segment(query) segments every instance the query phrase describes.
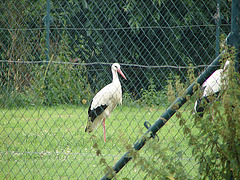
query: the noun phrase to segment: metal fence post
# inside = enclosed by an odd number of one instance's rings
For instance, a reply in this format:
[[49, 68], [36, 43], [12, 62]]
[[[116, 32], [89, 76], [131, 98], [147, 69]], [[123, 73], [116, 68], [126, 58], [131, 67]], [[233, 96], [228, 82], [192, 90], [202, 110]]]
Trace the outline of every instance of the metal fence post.
[[46, 52], [46, 60], [49, 61], [49, 51], [50, 45], [49, 47], [50, 32], [50, 25], [51, 21], [50, 10], [50, 1], [52, 0], [47, 0], [47, 10], [45, 18], [46, 34], [46, 46], [47, 46], [46, 50], [45, 54]]
[[217, 0], [217, 11], [214, 17], [215, 18], [215, 22], [217, 26], [216, 29], [216, 58], [219, 54], [220, 50], [220, 39], [219, 41], [220, 31], [221, 20], [220, 5], [220, 0]]
[[236, 71], [239, 67], [239, 63], [240, 55], [239, 51], [240, 39], [239, 31], [240, 19], [240, 0], [234, 0], [232, 1], [231, 14], [231, 33], [228, 35], [227, 40], [227, 44], [228, 44], [235, 47], [237, 51], [235, 66]]

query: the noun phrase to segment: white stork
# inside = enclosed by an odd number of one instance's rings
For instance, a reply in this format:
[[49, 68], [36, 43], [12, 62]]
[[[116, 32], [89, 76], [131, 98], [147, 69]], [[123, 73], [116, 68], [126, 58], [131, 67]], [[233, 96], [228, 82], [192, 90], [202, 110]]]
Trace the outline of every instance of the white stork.
[[120, 68], [120, 66], [118, 63], [114, 63], [111, 68], [113, 78], [112, 83], [109, 84], [103, 88], [96, 94], [91, 103], [88, 110], [88, 120], [85, 132], [91, 132], [99, 126], [101, 122], [103, 126], [104, 140], [106, 142], [105, 118], [110, 116], [111, 112], [113, 111], [117, 104], [122, 104], [122, 90], [120, 82], [118, 76], [117, 72], [121, 75], [122, 75], [124, 79], [126, 79], [125, 75], [123, 73]]
[[212, 95], [218, 96], [219, 92], [221, 91], [221, 87], [226, 84], [226, 81], [222, 80], [226, 77], [227, 70], [230, 63], [230, 62], [228, 59], [225, 64], [223, 69], [219, 69], [214, 72], [206, 81], [202, 84], [201, 89], [203, 89], [203, 94], [201, 98], [197, 100], [196, 100], [194, 108], [195, 113], [197, 113], [200, 117], [204, 117], [203, 116], [204, 109], [207, 103], [210, 103], [208, 97]]

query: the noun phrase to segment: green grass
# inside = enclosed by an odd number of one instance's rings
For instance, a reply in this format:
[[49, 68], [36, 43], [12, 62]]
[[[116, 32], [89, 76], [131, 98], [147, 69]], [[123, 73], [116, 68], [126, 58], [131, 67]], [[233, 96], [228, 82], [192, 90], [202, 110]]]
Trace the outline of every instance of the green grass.
[[[93, 145], [96, 141], [102, 154], [109, 166], [113, 166], [126, 151], [126, 144], [133, 144], [146, 130], [143, 125], [144, 121], [148, 121], [152, 124], [158, 119], [164, 110], [163, 108], [159, 109], [144, 107], [136, 107], [120, 106], [115, 109], [110, 118], [106, 119], [107, 142], [104, 144], [102, 128], [101, 126], [94, 132], [97, 138], [91, 139], [91, 135], [84, 132], [87, 119], [87, 107], [67, 106], [52, 107], [9, 109], [0, 109], [1, 126], [0, 127], [1, 138], [0, 143], [0, 151], [1, 155], [0, 162], [0, 179], [78, 179], [100, 179], [105, 173], [105, 166], [99, 163], [101, 157], [96, 155]], [[175, 117], [174, 117], [158, 132], [160, 148], [170, 147], [168, 154], [181, 153], [180, 160], [192, 176], [196, 174], [196, 163], [191, 156], [191, 149], [188, 148], [187, 142]], [[134, 166], [134, 164], [131, 160], [116, 176], [118, 180], [126, 177], [130, 179], [141, 179], [145, 176], [144, 172], [140, 171], [138, 166]], [[144, 147], [140, 152], [142, 156], [147, 157], [151, 156], [151, 150]], [[174, 140], [174, 151], [168, 144]], [[190, 112], [186, 112], [185, 117], [188, 118]]]

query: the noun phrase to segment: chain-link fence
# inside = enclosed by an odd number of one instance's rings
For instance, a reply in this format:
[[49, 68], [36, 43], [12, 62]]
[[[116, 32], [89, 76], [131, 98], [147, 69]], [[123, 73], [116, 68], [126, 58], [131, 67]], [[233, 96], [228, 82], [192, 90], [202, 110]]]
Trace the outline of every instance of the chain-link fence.
[[[0, 128], [1, 140], [0, 152], [1, 156], [1, 165], [0, 179], [98, 179], [103, 176], [108, 168], [114, 165], [118, 160], [141, 135], [146, 129], [143, 124], [147, 121], [153, 124], [178, 95], [190, 84], [193, 74], [196, 78], [220, 53], [221, 34], [228, 35], [231, 31], [231, 1], [220, 0], [192, 1], [159, 0], [145, 1], [99, 1], [80, 1], [74, 0], [54, 1], [46, 0], [24, 1], [11, 1], [1, 1], [0, 36], [0, 45], [1, 85], [0, 98], [1, 124]], [[116, 62], [120, 63], [127, 80], [120, 77], [123, 93], [123, 105], [117, 107], [106, 121], [107, 143], [103, 141], [101, 125], [92, 135], [84, 132], [88, 117], [88, 108], [94, 95], [103, 87], [112, 81], [111, 65]], [[175, 163], [181, 163], [178, 177], [187, 177], [191, 179], [199, 178], [199, 164], [192, 155], [192, 150], [186, 139], [184, 129], [180, 126], [177, 118], [173, 117], [164, 127], [158, 135], [158, 142], [159, 150], [164, 157]], [[116, 178], [141, 179], [151, 176], [135, 163], [130, 163], [119, 172]], [[183, 107], [182, 113], [187, 124], [193, 122], [193, 108], [196, 97], [189, 101], [188, 106]], [[140, 155], [145, 158], [151, 159], [156, 151], [148, 146], [141, 149]], [[165, 173], [173, 176], [170, 167]], [[154, 161], [155, 165], [160, 162]]]

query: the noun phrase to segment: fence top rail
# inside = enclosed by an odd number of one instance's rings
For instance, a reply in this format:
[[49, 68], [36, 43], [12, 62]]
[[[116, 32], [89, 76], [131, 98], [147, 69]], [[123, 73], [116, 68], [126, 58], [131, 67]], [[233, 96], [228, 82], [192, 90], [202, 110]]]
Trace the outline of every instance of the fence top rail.
[[[130, 30], [147, 29], [173, 29], [186, 28], [190, 28], [207, 27], [217, 27], [217, 25], [215, 24], [198, 24], [200, 25], [196, 25], [174, 26], [150, 26], [132, 27], [121, 27], [103, 28], [87, 28], [69, 27], [50, 27], [50, 30], [72, 30], [89, 31], [94, 31], [111, 30]], [[47, 29], [45, 27], [33, 28], [1, 28], [0, 26], [0, 30], [11, 31], [17, 31], [22, 30], [20, 31], [38, 30], [43, 30]], [[224, 26], [232, 26], [229, 24], [221, 24], [222, 28]]]
[[[133, 64], [121, 63], [122, 66], [136, 67], [139, 68], [153, 69], [164, 68], [181, 69], [185, 69], [200, 68], [205, 68], [210, 66], [211, 67], [219, 67], [219, 65], [200, 65], [182, 66], [165, 65], [153, 66], [149, 65]], [[90, 66], [93, 65], [112, 65], [112, 63], [102, 62], [93, 62], [89, 63], [75, 62], [67, 62], [55, 61], [51, 61], [51, 63], [56, 64], [74, 65]], [[0, 63], [11, 63], [28, 64], [47, 64], [50, 62], [46, 61], [23, 61], [5, 60], [0, 60]]]

